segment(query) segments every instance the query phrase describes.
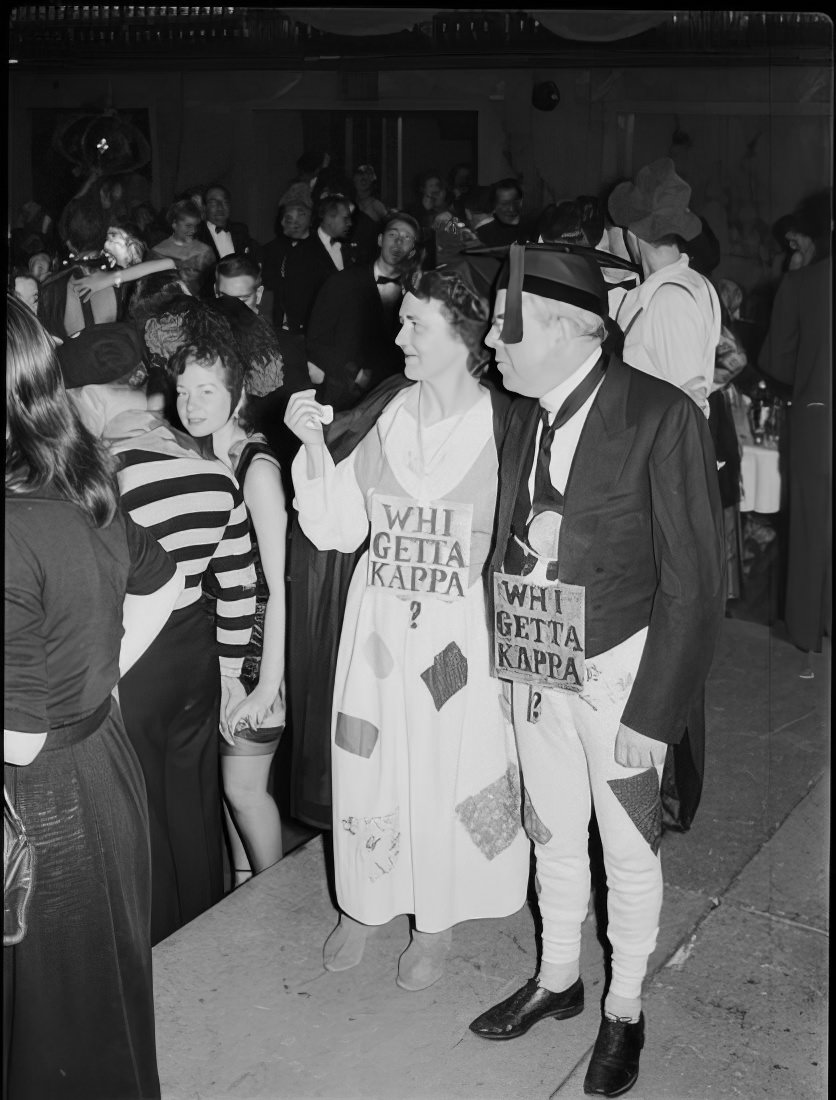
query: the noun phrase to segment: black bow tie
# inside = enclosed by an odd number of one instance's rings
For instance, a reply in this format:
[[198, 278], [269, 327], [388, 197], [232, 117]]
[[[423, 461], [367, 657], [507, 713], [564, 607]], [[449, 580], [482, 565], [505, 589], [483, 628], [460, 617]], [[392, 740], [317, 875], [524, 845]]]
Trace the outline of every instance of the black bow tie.
[[399, 284], [401, 280], [397, 277], [392, 278], [380, 275], [376, 276], [376, 282], [378, 285], [395, 284]]
[[330, 245], [332, 246], [336, 245], [340, 246], [344, 243], [342, 240], [337, 238], [331, 237], [330, 240]]

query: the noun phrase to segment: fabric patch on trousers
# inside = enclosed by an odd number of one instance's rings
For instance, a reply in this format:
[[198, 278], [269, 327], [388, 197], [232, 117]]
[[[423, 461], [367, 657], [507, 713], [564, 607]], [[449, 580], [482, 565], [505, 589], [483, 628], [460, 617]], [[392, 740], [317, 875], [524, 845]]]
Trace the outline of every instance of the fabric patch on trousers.
[[377, 679], [386, 679], [392, 672], [394, 668], [394, 659], [384, 641], [378, 633], [372, 632], [367, 639], [363, 649], [364, 656]]
[[369, 721], [338, 712], [335, 736], [335, 745], [355, 755], [365, 758], [370, 757], [377, 743], [379, 736], [379, 730]]
[[434, 657], [432, 666], [420, 674], [422, 679], [430, 692], [437, 711], [440, 711], [447, 701], [466, 685], [468, 676], [467, 660], [456, 643], [452, 642]]
[[341, 826], [350, 836], [354, 837], [361, 850], [364, 864], [370, 881], [374, 882], [393, 868], [398, 857], [400, 840], [399, 811], [395, 810], [387, 814], [370, 817], [349, 816], [341, 819]]
[[658, 775], [655, 768], [650, 768], [636, 775], [620, 779], [609, 780], [608, 784], [617, 798], [640, 833], [650, 846], [654, 854], [658, 853], [661, 840], [661, 825], [662, 817]]
[[505, 774], [475, 795], [469, 796], [455, 807], [455, 811], [475, 844], [490, 862], [512, 843], [521, 827], [520, 802], [521, 795], [518, 768], [513, 764], [509, 764]]
[[524, 787], [523, 792], [523, 824], [526, 832], [530, 839], [537, 843], [545, 845], [551, 840], [553, 835], [538, 816], [531, 801], [528, 791]]

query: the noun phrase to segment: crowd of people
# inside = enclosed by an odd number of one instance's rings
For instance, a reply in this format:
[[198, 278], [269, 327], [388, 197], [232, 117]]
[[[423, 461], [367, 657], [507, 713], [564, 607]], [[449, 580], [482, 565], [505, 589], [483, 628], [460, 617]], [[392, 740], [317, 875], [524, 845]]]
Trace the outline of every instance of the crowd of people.
[[636, 1083], [645, 1036], [641, 989], [660, 923], [662, 827], [688, 829], [700, 800], [704, 751], [704, 686], [726, 603], [740, 594], [740, 417], [742, 381], [768, 375], [792, 392], [788, 632], [800, 651], [819, 650], [830, 629], [830, 195], [816, 197], [779, 224], [788, 252], [768, 331], [752, 339], [739, 286], [710, 276], [720, 258], [716, 239], [667, 156], [608, 189], [532, 211], [516, 178], [479, 187], [468, 164], [422, 175], [410, 208], [388, 206], [371, 164], [345, 174], [318, 153], [304, 153], [278, 204], [274, 240], [255, 242], [222, 183], [183, 190], [165, 213], [125, 207], [118, 179], [91, 178], [56, 219], [31, 208], [12, 237], [7, 313], [5, 785], [37, 855], [34, 887], [4, 968], [4, 1082], [9, 1099], [158, 1097], [150, 949], [224, 897], [223, 844], [228, 844], [233, 888], [282, 859], [282, 825], [268, 780], [286, 723], [292, 735], [292, 813], [330, 836], [339, 920], [322, 948], [327, 971], [359, 966], [373, 929], [404, 913], [412, 922], [395, 980], [409, 992], [440, 980], [460, 921], [509, 915], [525, 904], [533, 845], [543, 926], [539, 972], [470, 1025], [483, 1040], [512, 1039], [546, 1018], [568, 1019], [584, 1010], [579, 941], [591, 891], [587, 832], [594, 807], [606, 862], [612, 974], [584, 1087], [589, 1095], [620, 1096]]

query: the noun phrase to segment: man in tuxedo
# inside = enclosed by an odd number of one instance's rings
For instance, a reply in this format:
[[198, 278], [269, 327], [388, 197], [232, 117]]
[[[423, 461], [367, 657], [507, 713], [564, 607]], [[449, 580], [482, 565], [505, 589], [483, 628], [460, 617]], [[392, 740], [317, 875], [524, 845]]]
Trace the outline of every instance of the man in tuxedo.
[[231, 205], [231, 197], [227, 188], [219, 184], [212, 184], [205, 190], [204, 199], [206, 219], [198, 228], [195, 234], [195, 239], [202, 241], [213, 249], [217, 261], [235, 253], [256, 255], [257, 247], [250, 237], [248, 227], [243, 223], [230, 221]]
[[235, 298], [257, 315], [264, 290], [263, 289], [260, 264], [246, 255], [232, 254], [215, 264], [215, 297]]
[[535, 850], [543, 931], [540, 973], [474, 1021], [470, 1029], [485, 1039], [513, 1039], [545, 1017], [570, 1018], [584, 1009], [580, 968], [581, 928], [589, 907], [588, 827], [593, 806], [601, 838], [608, 881], [608, 936], [612, 949], [612, 977], [584, 1087], [586, 1094], [616, 1097], [636, 1082], [644, 1034], [641, 987], [656, 940], [662, 899], [660, 778], [668, 744], [681, 740], [693, 699], [703, 691], [724, 609], [723, 526], [713, 448], [706, 422], [695, 404], [679, 388], [627, 366], [611, 349], [619, 334], [607, 317], [607, 290], [597, 263], [569, 248], [512, 245], [488, 337], [506, 388], [517, 393], [502, 453], [496, 542], [491, 562], [495, 669], [511, 706], [524, 782], [524, 820]]
[[373, 264], [352, 266], [332, 275], [321, 288], [315, 301], [307, 333], [307, 351], [312, 380], [323, 374], [319, 400], [339, 410], [353, 407], [364, 393], [383, 379], [403, 369], [403, 354], [394, 341], [400, 326], [398, 316], [403, 293], [401, 279], [415, 252], [420, 230], [416, 221], [409, 215], [397, 214], [386, 221], [377, 239], [379, 252]]
[[351, 225], [350, 202], [343, 196], [328, 196], [320, 201], [317, 208], [317, 229], [286, 256], [284, 267], [284, 287], [285, 325], [290, 333], [305, 333], [307, 329], [315, 299], [320, 289], [330, 276], [352, 265], [353, 259], [347, 240]]
[[530, 239], [532, 228], [522, 217], [524, 194], [519, 182], [511, 177], [496, 182], [491, 186], [489, 199], [493, 220], [485, 223], [476, 230], [477, 235], [482, 243], [488, 246], [498, 246], [509, 245], [513, 242]]

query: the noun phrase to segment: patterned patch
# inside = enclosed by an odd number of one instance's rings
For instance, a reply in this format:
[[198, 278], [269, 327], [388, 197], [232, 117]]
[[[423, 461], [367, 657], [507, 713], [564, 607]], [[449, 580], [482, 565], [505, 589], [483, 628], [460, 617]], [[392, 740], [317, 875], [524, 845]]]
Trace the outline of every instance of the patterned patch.
[[552, 833], [544, 824], [535, 811], [527, 789], [523, 789], [523, 824], [528, 837], [537, 843], [545, 845], [552, 839]]
[[421, 673], [421, 678], [425, 683], [432, 696], [436, 710], [440, 711], [447, 701], [466, 685], [468, 676], [467, 660], [456, 643], [452, 642], [435, 657], [432, 666]]
[[370, 881], [374, 882], [382, 876], [392, 870], [398, 858], [400, 838], [399, 811], [396, 810], [388, 814], [371, 817], [363, 817], [351, 816], [341, 819], [342, 828], [355, 839], [361, 850], [361, 855]]
[[372, 723], [362, 719], [338, 712], [335, 740], [337, 746], [355, 755], [369, 759], [375, 747], [379, 737], [379, 730]]
[[658, 776], [655, 768], [650, 768], [634, 776], [607, 781], [613, 792], [642, 836], [647, 842], [656, 855], [660, 847], [662, 818]]
[[509, 764], [505, 774], [477, 794], [465, 799], [455, 807], [456, 813], [473, 841], [487, 859], [491, 860], [510, 845], [521, 828], [520, 811], [520, 801], [521, 793], [518, 768], [513, 764]]
[[394, 659], [382, 638], [375, 632], [371, 632], [363, 648], [364, 655], [376, 678], [385, 679], [392, 673], [394, 666]]

